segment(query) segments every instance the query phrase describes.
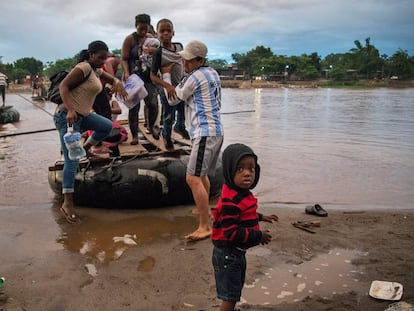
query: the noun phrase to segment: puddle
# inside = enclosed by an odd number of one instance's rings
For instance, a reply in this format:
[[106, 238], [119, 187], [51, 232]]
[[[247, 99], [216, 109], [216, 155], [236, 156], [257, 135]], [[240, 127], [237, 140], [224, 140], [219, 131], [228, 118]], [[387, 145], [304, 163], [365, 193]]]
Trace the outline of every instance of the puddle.
[[149, 256], [139, 262], [139, 266], [138, 266], [137, 270], [143, 272], [151, 272], [155, 265], [155, 258], [151, 257], [153, 256]]
[[362, 290], [362, 286], [359, 282], [360, 275], [364, 273], [350, 262], [358, 256], [365, 256], [368, 254], [356, 251], [340, 249], [333, 249], [329, 253], [320, 255], [308, 262], [305, 262], [299, 265], [284, 264], [271, 268], [266, 272], [264, 277], [257, 279], [251, 284], [245, 284], [242, 294], [241, 302], [255, 305], [278, 304], [284, 302], [296, 302], [301, 300], [307, 296], [317, 295], [323, 297], [329, 297], [333, 295], [351, 291], [358, 291]]
[[[190, 216], [170, 217], [162, 217], [143, 215], [131, 215], [127, 213], [102, 211], [106, 215], [97, 216], [95, 210], [90, 213], [95, 215], [81, 215], [82, 223], [78, 226], [65, 226], [65, 232], [58, 238], [58, 242], [70, 251], [77, 252], [89, 257], [94, 258], [105, 264], [111, 261], [119, 259], [128, 249], [138, 247], [160, 239], [179, 238], [192, 231], [196, 225], [196, 218]], [[142, 268], [144, 272], [152, 269], [151, 264], [143, 263]]]

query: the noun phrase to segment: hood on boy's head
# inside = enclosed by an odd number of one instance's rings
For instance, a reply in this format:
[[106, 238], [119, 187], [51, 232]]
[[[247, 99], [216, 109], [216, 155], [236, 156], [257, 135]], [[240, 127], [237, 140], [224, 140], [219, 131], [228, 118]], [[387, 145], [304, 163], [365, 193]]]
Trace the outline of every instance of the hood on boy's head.
[[260, 175], [260, 167], [257, 161], [257, 157], [251, 148], [243, 144], [237, 143], [227, 146], [222, 155], [222, 161], [223, 175], [225, 180], [225, 184], [231, 188], [235, 189], [239, 189], [234, 183], [234, 178], [236, 171], [237, 166], [239, 162], [243, 157], [248, 156], [252, 156], [255, 160], [256, 167], [255, 170], [255, 177], [254, 181], [249, 189], [253, 189], [257, 185]]

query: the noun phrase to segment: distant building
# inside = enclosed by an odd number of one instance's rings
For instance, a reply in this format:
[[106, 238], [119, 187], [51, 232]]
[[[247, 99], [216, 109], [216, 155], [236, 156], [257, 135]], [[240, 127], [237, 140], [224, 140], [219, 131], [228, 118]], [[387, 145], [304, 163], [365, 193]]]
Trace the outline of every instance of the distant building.
[[218, 69], [217, 71], [219, 74], [221, 79], [224, 80], [244, 80], [248, 79], [248, 78], [244, 71], [237, 68], [237, 66], [233, 65], [228, 65], [227, 68], [223, 69]]

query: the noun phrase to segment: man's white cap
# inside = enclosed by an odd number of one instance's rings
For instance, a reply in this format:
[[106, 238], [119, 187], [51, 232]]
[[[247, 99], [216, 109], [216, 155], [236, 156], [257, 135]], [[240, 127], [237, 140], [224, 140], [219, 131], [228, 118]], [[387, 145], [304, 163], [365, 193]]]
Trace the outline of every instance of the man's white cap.
[[184, 50], [178, 52], [184, 60], [191, 60], [197, 57], [206, 58], [208, 50], [206, 45], [203, 43], [199, 41], [193, 40], [194, 41], [190, 41], [185, 47]]

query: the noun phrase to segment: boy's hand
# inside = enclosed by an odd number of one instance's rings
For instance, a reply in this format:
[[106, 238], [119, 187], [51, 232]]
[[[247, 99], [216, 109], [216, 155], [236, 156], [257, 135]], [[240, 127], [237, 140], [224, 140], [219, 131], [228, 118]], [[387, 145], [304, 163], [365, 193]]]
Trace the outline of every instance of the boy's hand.
[[171, 85], [169, 85], [166, 89], [168, 93], [168, 99], [173, 100], [177, 97], [175, 89], [176, 88]]
[[262, 221], [272, 223], [274, 221], [278, 221], [278, 219], [279, 219], [277, 215], [273, 214], [271, 215], [262, 215]]
[[262, 232], [262, 237], [260, 243], [260, 244], [264, 245], [269, 243], [271, 241], [272, 237], [269, 233], [269, 231], [267, 230], [263, 231]]

